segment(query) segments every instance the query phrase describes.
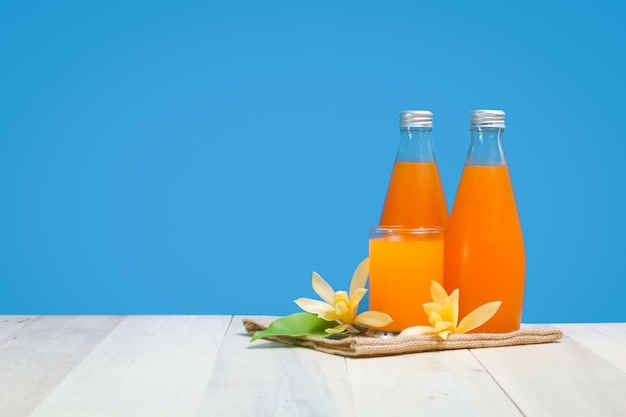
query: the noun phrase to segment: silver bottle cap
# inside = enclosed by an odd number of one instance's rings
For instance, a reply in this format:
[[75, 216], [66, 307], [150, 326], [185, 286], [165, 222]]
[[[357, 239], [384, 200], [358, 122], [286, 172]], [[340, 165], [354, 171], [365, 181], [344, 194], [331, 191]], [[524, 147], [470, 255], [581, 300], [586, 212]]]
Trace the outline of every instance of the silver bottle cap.
[[400, 114], [400, 127], [432, 127], [432, 118], [433, 114], [429, 111], [419, 110], [411, 110], [409, 111], [402, 111]]
[[501, 128], [505, 128], [505, 112], [500, 110], [476, 110], [471, 112], [471, 127], [477, 126], [490, 127]]

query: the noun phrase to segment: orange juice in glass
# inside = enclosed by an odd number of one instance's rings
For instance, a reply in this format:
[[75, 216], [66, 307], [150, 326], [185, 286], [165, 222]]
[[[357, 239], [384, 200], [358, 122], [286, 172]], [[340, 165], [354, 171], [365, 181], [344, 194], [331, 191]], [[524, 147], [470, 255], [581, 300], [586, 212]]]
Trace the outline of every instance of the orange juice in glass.
[[388, 313], [394, 321], [389, 325], [379, 330], [399, 332], [408, 327], [419, 325], [430, 325], [422, 305], [431, 301], [430, 292], [430, 284], [432, 279], [443, 285], [444, 228], [440, 227], [429, 227], [411, 228], [396, 226], [378, 226], [370, 228], [369, 245], [370, 267], [369, 290], [369, 310]]

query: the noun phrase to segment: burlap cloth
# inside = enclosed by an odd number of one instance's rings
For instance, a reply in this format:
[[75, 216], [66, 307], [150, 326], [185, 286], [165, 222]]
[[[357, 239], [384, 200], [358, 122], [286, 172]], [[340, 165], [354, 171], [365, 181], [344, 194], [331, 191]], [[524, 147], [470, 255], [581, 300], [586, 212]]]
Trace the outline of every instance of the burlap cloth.
[[[553, 342], [563, 337], [562, 331], [556, 328], [540, 327], [535, 328], [526, 327], [517, 331], [500, 334], [473, 333], [467, 334], [451, 334], [446, 341], [436, 336], [410, 336], [400, 335], [388, 338], [381, 338], [370, 336], [347, 336], [339, 338], [327, 338], [304, 336], [300, 337], [284, 336], [270, 336], [265, 339], [293, 345], [311, 348], [322, 352], [349, 357], [367, 357], [384, 356], [443, 350], [496, 347], [530, 344], [536, 344]], [[265, 330], [276, 318], [264, 318], [244, 318], [243, 323], [248, 334], [252, 335], [259, 330]]]

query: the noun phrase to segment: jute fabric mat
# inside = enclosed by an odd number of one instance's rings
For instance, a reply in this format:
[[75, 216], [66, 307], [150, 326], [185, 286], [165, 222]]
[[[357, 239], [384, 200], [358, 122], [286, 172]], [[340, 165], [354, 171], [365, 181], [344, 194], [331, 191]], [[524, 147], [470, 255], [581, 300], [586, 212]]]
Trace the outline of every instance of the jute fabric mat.
[[[437, 336], [412, 336], [400, 335], [387, 338], [381, 338], [367, 335], [345, 336], [338, 338], [327, 338], [304, 336], [300, 337], [284, 336], [270, 336], [265, 339], [293, 345], [311, 348], [322, 352], [349, 357], [371, 357], [444, 350], [478, 348], [500, 347], [518, 345], [548, 343], [561, 339], [563, 335], [562, 331], [556, 328], [540, 327], [527, 327], [516, 331], [508, 333], [489, 334], [483, 333], [451, 334], [446, 341]], [[264, 318], [244, 318], [243, 323], [248, 334], [252, 335], [259, 330], [265, 330], [276, 318]]]

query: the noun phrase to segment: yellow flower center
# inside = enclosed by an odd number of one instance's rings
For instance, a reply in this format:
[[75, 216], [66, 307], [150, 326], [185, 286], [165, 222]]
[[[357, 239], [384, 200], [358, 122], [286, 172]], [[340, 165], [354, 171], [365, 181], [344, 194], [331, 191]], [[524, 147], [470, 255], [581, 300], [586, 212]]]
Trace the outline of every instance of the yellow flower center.
[[352, 310], [349, 297], [346, 291], [337, 291], [334, 295], [333, 303], [335, 311], [337, 314], [340, 321], [347, 324], [353, 324], [355, 316], [355, 311]]

